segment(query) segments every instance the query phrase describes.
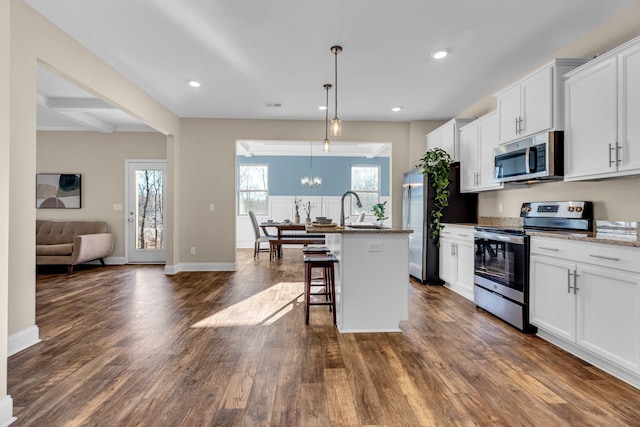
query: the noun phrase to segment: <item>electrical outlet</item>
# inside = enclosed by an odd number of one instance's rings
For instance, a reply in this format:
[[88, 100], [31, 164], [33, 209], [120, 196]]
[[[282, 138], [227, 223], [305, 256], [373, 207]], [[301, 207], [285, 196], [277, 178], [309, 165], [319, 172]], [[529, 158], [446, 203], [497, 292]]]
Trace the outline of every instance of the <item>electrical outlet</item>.
[[190, 249], [190, 253], [191, 255], [195, 255], [196, 253], [196, 248], [195, 246], [191, 246]]
[[209, 209], [210, 211], [214, 211], [215, 209], [215, 205], [214, 203], [210, 203]]
[[382, 252], [382, 241], [368, 241], [368, 252]]
[[504, 205], [501, 201], [499, 204], [498, 202], [498, 211], [499, 213], [503, 213], [504, 211]]

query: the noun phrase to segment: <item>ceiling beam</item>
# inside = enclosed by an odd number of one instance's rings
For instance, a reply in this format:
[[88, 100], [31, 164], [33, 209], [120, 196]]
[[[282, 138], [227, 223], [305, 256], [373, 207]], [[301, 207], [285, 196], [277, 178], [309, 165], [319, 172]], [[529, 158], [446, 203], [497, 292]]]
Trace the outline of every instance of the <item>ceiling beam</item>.
[[75, 112], [69, 111], [60, 111], [59, 114], [65, 116], [65, 117], [82, 125], [87, 126], [99, 132], [104, 133], [112, 133], [115, 131], [116, 127], [110, 124], [87, 113], [76, 111]]
[[59, 97], [46, 97], [47, 106], [48, 108], [62, 111], [69, 110], [94, 110], [114, 109], [116, 108], [102, 100], [97, 98], [81, 98]]

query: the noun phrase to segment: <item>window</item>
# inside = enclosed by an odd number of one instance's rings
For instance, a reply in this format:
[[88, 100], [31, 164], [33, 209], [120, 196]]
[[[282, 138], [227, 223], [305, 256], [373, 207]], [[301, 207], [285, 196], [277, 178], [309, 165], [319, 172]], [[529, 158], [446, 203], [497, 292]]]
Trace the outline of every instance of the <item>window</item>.
[[351, 202], [351, 215], [356, 215], [362, 212], [371, 213], [372, 206], [379, 203], [380, 176], [380, 169], [378, 165], [372, 166], [351, 166], [351, 190], [355, 192], [359, 195], [363, 208], [358, 208], [355, 202]]
[[268, 165], [250, 165], [238, 165], [238, 215], [248, 215], [248, 211], [252, 211], [257, 215], [268, 215]]

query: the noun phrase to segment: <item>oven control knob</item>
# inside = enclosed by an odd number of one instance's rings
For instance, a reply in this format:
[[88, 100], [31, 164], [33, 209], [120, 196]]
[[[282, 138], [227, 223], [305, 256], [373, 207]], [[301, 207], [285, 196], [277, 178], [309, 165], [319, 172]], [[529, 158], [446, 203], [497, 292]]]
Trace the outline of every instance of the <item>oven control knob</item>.
[[569, 212], [573, 212], [576, 208], [572, 207], [574, 206], [569, 206], [568, 209]]
[[579, 206], [575, 208], [575, 211], [578, 212], [582, 212], [583, 208], [580, 206]]

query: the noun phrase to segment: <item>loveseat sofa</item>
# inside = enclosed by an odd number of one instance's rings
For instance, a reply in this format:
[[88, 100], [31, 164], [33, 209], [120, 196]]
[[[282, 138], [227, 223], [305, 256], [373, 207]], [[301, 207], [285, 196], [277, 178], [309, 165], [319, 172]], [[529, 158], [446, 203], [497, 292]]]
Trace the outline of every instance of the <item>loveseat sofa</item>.
[[104, 258], [111, 254], [113, 247], [113, 235], [108, 230], [108, 224], [103, 221], [52, 221], [36, 220], [36, 265], [67, 265], [71, 274], [75, 265], [98, 259], [104, 265]]

